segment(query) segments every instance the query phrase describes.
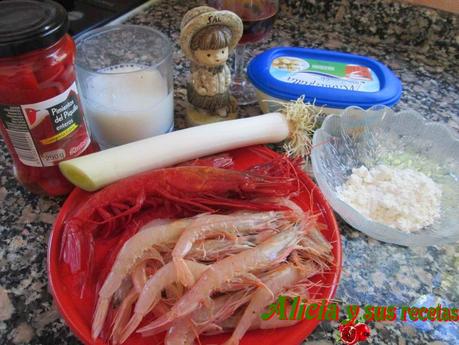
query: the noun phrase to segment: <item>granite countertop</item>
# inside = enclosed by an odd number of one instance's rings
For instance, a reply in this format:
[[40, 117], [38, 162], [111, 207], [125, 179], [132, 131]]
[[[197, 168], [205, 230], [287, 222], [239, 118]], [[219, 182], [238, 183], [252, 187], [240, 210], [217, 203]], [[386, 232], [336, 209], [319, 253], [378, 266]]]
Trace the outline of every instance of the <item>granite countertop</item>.
[[[351, 52], [376, 58], [389, 66], [402, 80], [404, 91], [396, 110], [413, 108], [430, 120], [444, 122], [455, 131], [459, 131], [459, 85], [456, 78], [459, 74], [458, 58], [459, 31], [457, 17], [427, 9], [411, 7], [384, 0], [370, 1], [357, 0], [307, 1], [288, 1], [277, 18], [271, 39], [249, 49], [252, 55], [271, 46], [288, 45], [315, 47]], [[47, 286], [46, 263], [47, 243], [52, 224], [64, 199], [33, 196], [16, 183], [11, 168], [12, 162], [2, 141], [0, 152], [0, 344], [75, 344], [79, 343], [64, 323], [55, 308]], [[459, 244], [422, 248], [407, 248], [378, 242], [353, 229], [339, 219], [344, 255], [342, 276], [336, 298], [344, 304], [403, 305], [457, 305], [459, 301]], [[390, 323], [371, 323], [372, 334], [368, 343], [384, 345], [426, 344], [459, 344], [459, 324], [410, 322], [396, 322]], [[177, 42], [179, 22], [186, 10], [200, 3], [196, 1], [164, 1], [147, 9], [130, 19], [131, 23], [156, 27]], [[175, 43], [175, 72], [176, 128], [185, 128], [184, 113], [185, 80], [183, 76], [188, 66]], [[332, 332], [338, 328], [336, 322], [323, 322], [307, 340], [307, 344], [330, 345], [334, 343]], [[245, 116], [260, 114], [256, 105], [239, 110]]]

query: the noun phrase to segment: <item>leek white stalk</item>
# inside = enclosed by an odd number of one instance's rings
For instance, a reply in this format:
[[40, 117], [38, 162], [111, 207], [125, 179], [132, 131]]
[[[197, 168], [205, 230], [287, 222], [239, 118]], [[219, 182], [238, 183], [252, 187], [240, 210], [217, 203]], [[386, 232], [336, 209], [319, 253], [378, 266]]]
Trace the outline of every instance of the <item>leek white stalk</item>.
[[321, 114], [321, 110], [317, 111], [313, 105], [304, 103], [302, 97], [295, 101], [283, 104], [281, 112], [268, 114], [247, 118], [214, 123], [177, 131], [134, 142], [70, 160], [61, 162], [59, 166], [61, 171], [68, 180], [77, 186], [87, 191], [93, 191], [124, 178], [153, 169], [171, 166], [189, 160], [237, 148], [258, 144], [277, 143], [285, 140], [284, 148], [289, 156], [306, 156], [310, 153], [311, 145], [311, 139], [317, 120]]
[[214, 123], [185, 129], [134, 142], [77, 158], [61, 162], [59, 166], [62, 173], [70, 182], [87, 191], [93, 191], [121, 179], [153, 169], [166, 167], [192, 159], [250, 145], [281, 142], [289, 136], [289, 121], [280, 113], [271, 113], [254, 117]]

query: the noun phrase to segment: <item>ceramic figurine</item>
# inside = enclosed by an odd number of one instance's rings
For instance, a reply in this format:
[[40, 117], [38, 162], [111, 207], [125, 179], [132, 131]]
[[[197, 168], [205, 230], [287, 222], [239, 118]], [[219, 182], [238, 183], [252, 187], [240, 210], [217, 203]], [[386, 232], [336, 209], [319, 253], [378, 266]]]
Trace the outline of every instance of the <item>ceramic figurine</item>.
[[191, 76], [187, 86], [187, 97], [190, 105], [187, 109], [188, 122], [193, 125], [201, 124], [236, 118], [237, 114], [237, 104], [235, 98], [230, 95], [229, 89], [231, 82], [231, 75], [230, 70], [226, 63], [229, 55], [241, 38], [243, 30], [242, 20], [234, 13], [230, 11], [219, 11], [209, 6], [201, 6], [192, 9], [186, 13], [182, 20], [181, 27], [180, 45], [185, 56], [191, 60]]

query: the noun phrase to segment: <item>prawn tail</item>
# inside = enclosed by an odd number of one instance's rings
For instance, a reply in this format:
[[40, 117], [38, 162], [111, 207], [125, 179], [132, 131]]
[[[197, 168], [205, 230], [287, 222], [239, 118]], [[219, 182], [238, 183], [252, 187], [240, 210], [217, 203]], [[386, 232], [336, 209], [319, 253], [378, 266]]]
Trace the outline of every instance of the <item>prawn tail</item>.
[[132, 306], [136, 301], [139, 295], [137, 291], [133, 290], [123, 302], [118, 310], [113, 324], [111, 336], [112, 342], [113, 345], [120, 344], [125, 341], [121, 338], [124, 334], [123, 331], [128, 323]]
[[[143, 320], [144, 314], [135, 311], [134, 307], [134, 312], [131, 318], [124, 327], [121, 331], [120, 339], [120, 343], [124, 343], [131, 334], [134, 333], [137, 328]], [[153, 299], [148, 309], [148, 313], [152, 310], [152, 314], [156, 316], [160, 316], [165, 314], [170, 310], [161, 302], [159, 297]]]
[[103, 328], [109, 307], [109, 303], [110, 303], [109, 299], [103, 298], [99, 298], [94, 314], [91, 333], [93, 338], [91, 339], [96, 340], [100, 334]]
[[158, 329], [161, 329], [162, 331], [167, 330], [172, 322], [173, 322], [179, 317], [186, 316], [184, 315], [176, 315], [176, 311], [175, 313], [172, 308], [171, 311], [152, 321], [152, 322], [137, 330], [137, 333], [141, 333], [144, 336], [149, 336], [153, 334], [157, 334]]
[[81, 268], [79, 273], [80, 281], [80, 299], [82, 299], [88, 287], [90, 287], [94, 278], [94, 264], [95, 242], [92, 234], [84, 233], [83, 238], [80, 249], [81, 255], [80, 266]]
[[85, 237], [83, 232], [77, 224], [71, 222], [65, 225], [62, 237], [61, 243], [60, 256], [60, 260], [64, 262], [69, 265], [72, 273], [76, 273], [81, 269], [82, 265], [82, 247], [86, 245], [83, 243], [87, 240]]
[[117, 345], [121, 343], [120, 340], [120, 333], [119, 329], [120, 325], [123, 321], [124, 315], [124, 311], [117, 311], [110, 336], [111, 342], [112, 345]]
[[250, 285], [255, 287], [258, 288], [266, 288], [269, 292], [270, 290], [263, 281], [254, 275], [250, 273], [249, 273], [242, 276], [241, 279], [242, 284]]
[[136, 330], [138, 326], [141, 322], [143, 318], [141, 314], [136, 313], [135, 312], [129, 321], [121, 332], [120, 341], [121, 344], [125, 342], [132, 333]]
[[67, 264], [72, 274], [78, 274], [80, 281], [80, 289], [81, 287], [80, 295], [82, 295], [89, 280], [92, 272], [93, 259], [94, 255], [94, 239], [91, 233], [87, 231], [83, 231], [79, 225], [72, 222], [66, 223], [61, 241], [60, 256], [60, 260]]
[[238, 340], [232, 336], [233, 337], [230, 337], [227, 341], [222, 344], [224, 345], [239, 345], [239, 340]]
[[195, 281], [194, 277], [191, 271], [185, 261], [182, 257], [173, 257], [173, 261], [176, 271], [177, 276], [177, 280], [183, 285], [186, 287], [190, 287], [190, 286], [194, 285]]
[[[139, 333], [143, 336], [141, 337], [149, 337], [157, 335], [166, 331], [171, 328], [169, 324], [164, 325], [166, 326], [162, 326], [151, 330], [147, 330], [143, 331], [141, 329], [136, 332]], [[149, 325], [145, 326], [146, 327]]]

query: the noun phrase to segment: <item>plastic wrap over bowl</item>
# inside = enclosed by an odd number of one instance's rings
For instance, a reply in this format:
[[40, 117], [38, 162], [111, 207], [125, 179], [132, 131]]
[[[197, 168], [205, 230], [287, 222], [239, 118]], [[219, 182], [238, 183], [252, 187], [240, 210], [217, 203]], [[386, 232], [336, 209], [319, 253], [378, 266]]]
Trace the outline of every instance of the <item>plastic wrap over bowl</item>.
[[[341, 114], [328, 116], [313, 136], [312, 166], [316, 180], [323, 193], [333, 208], [347, 223], [371, 237], [383, 241], [408, 246], [418, 246], [435, 245], [459, 241], [459, 138], [455, 133], [443, 124], [426, 121], [422, 116], [412, 110], [395, 113], [389, 108], [382, 106], [377, 106], [366, 110], [355, 107], [346, 108]], [[415, 232], [408, 233], [371, 220], [338, 197], [337, 188], [343, 184], [352, 173], [352, 169], [364, 165], [369, 168], [382, 164], [403, 168], [409, 168], [424, 173], [435, 181], [442, 188], [441, 215], [432, 225]]]

